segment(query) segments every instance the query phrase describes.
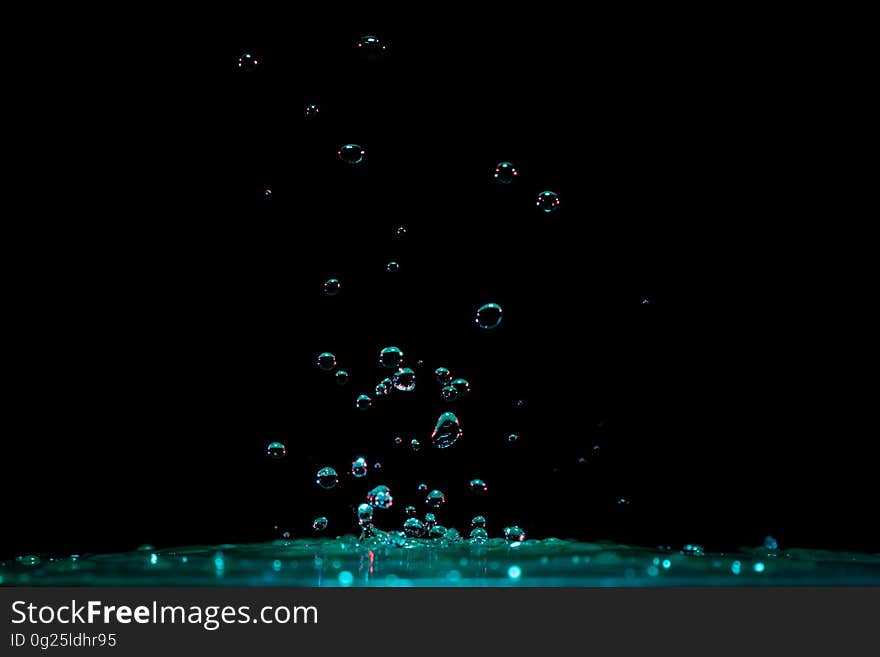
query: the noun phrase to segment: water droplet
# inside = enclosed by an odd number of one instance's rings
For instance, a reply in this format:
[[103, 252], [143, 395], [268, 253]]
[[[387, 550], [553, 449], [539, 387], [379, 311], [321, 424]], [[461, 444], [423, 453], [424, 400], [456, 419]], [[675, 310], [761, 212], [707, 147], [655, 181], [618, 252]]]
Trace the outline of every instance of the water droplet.
[[380, 39], [373, 35], [366, 35], [361, 37], [357, 43], [357, 48], [363, 57], [369, 61], [377, 61], [382, 59], [387, 49], [386, 44]]
[[416, 385], [416, 376], [414, 371], [409, 368], [402, 368], [394, 374], [393, 381], [393, 386], [396, 390], [404, 392], [410, 392], [414, 390]]
[[237, 63], [238, 69], [247, 72], [252, 72], [257, 69], [260, 64], [260, 59], [256, 57], [253, 53], [245, 52], [239, 56]]
[[368, 395], [362, 394], [357, 397], [356, 402], [356, 407], [358, 410], [365, 411], [371, 408], [372, 402], [371, 398]]
[[274, 459], [280, 459], [286, 456], [287, 452], [286, 448], [284, 444], [280, 442], [271, 442], [267, 447], [266, 452], [268, 456]]
[[485, 528], [486, 524], [486, 519], [483, 515], [479, 515], [472, 518], [471, 522], [471, 526], [475, 528]]
[[368, 502], [375, 508], [384, 509], [392, 508], [393, 500], [391, 490], [386, 486], [380, 485], [368, 492], [367, 497]]
[[462, 435], [462, 431], [459, 420], [455, 414], [451, 412], [445, 412], [439, 416], [431, 437], [433, 445], [438, 448], [447, 448], [453, 445]]
[[338, 385], [346, 385], [350, 379], [349, 373], [345, 370], [338, 370], [335, 375], [335, 380]]
[[514, 432], [515, 433], [511, 433], [507, 436], [506, 440], [508, 444], [512, 444], [516, 443], [519, 439], [520, 438], [519, 434]]
[[494, 171], [493, 178], [498, 182], [504, 184], [510, 184], [518, 176], [518, 172], [513, 164], [506, 161], [504, 161], [497, 164]]
[[502, 307], [495, 303], [487, 303], [480, 307], [477, 311], [475, 320], [478, 326], [482, 329], [487, 330], [496, 328], [500, 323], [502, 319]]
[[315, 531], [322, 531], [326, 529], [328, 525], [328, 519], [322, 516], [314, 519], [312, 526]]
[[389, 261], [386, 266], [386, 271], [391, 273], [395, 273], [399, 271], [400, 267], [399, 263], [396, 261]]
[[559, 208], [560, 202], [559, 197], [555, 192], [549, 191], [543, 191], [537, 196], [536, 207], [540, 210], [546, 213], [550, 213], [554, 212]]
[[338, 484], [338, 473], [331, 467], [324, 467], [319, 469], [316, 476], [316, 483], [321, 487], [325, 489], [332, 489]]
[[401, 349], [394, 346], [390, 346], [380, 350], [379, 360], [379, 364], [386, 369], [399, 369], [403, 362], [404, 355]]
[[417, 512], [417, 510], [415, 506], [410, 505], [405, 508], [405, 512], [407, 516], [415, 516]]
[[35, 566], [39, 564], [41, 560], [39, 556], [33, 555], [25, 555], [16, 557], [16, 561], [21, 564], [25, 566]]
[[262, 194], [264, 200], [269, 201], [267, 200], [271, 200], [273, 193], [272, 189], [268, 187], [265, 187]]
[[623, 497], [616, 499], [616, 504], [619, 506], [629, 506], [631, 505], [631, 501], [627, 498]]
[[682, 549], [680, 553], [692, 556], [704, 556], [705, 551], [702, 545], [696, 544], [686, 544]]
[[364, 457], [357, 457], [352, 463], [351, 467], [351, 471], [352, 475], [358, 478], [364, 477], [368, 472], [368, 463]]
[[289, 531], [283, 531], [281, 535], [284, 540], [289, 540], [291, 537], [291, 535]]
[[765, 549], [773, 551], [778, 550], [778, 543], [776, 539], [772, 536], [768, 536], [764, 538], [763, 546]]
[[452, 376], [451, 372], [447, 368], [443, 367], [436, 368], [434, 373], [435, 381], [439, 384], [443, 386], [448, 385], [452, 380]]
[[381, 468], [383, 467], [381, 462], [377, 461], [376, 463], [375, 461], [373, 468], [378, 471], [379, 470], [383, 469]]
[[436, 523], [436, 516], [432, 513], [426, 513], [424, 521], [425, 527], [430, 530]]
[[753, 566], [753, 570], [757, 573], [759, 573], [764, 572], [765, 568], [765, 567], [764, 563], [760, 562], [756, 562]]
[[424, 492], [428, 490], [428, 486], [424, 483], [420, 483], [417, 488], [419, 492]]
[[420, 441], [416, 439], [412, 439], [410, 445], [412, 450], [415, 451], [419, 451], [421, 447]]
[[471, 542], [476, 543], [485, 543], [488, 539], [488, 535], [487, 530], [481, 527], [477, 527], [470, 532], [470, 536]]
[[[394, 547], [404, 547], [406, 543], [406, 535], [404, 532], [396, 530], [392, 530], [387, 533], [386, 542], [387, 544]], [[397, 577], [392, 574], [385, 577]]]
[[375, 395], [378, 397], [383, 397], [389, 395], [393, 387], [393, 383], [391, 378], [385, 378], [378, 383], [375, 388]]
[[525, 541], [526, 535], [524, 531], [517, 525], [512, 525], [514, 526], [505, 527], [503, 531], [505, 539], [511, 542], [521, 542]]
[[368, 527], [372, 525], [373, 513], [373, 506], [366, 503], [361, 503], [357, 509], [357, 516], [358, 522], [361, 527]]
[[477, 493], [486, 493], [488, 488], [487, 485], [483, 480], [479, 479], [474, 479], [469, 482], [469, 487], [472, 492]]
[[336, 359], [335, 355], [329, 352], [322, 352], [317, 358], [317, 366], [321, 369], [327, 371], [332, 370], [336, 365]]
[[331, 278], [323, 283], [323, 291], [325, 295], [329, 296], [333, 296], [337, 295], [341, 288], [341, 284], [339, 280], [335, 278]]
[[431, 491], [427, 494], [425, 502], [429, 507], [437, 509], [441, 507], [445, 502], [445, 496], [442, 491], [436, 489]]
[[394, 439], [394, 444], [398, 446], [402, 445], [403, 440], [402, 437], [398, 436], [397, 435]]
[[407, 228], [403, 225], [399, 225], [395, 230], [395, 235], [396, 237], [401, 238], [405, 237], [407, 233]]
[[526, 402], [521, 399], [514, 401], [514, 405], [516, 409], [521, 410], [525, 408]]
[[452, 381], [450, 385], [456, 390], [457, 394], [457, 398], [462, 398], [470, 394], [471, 390], [469, 382], [463, 378], [457, 378]]
[[337, 154], [340, 160], [349, 165], [356, 165], [362, 163], [365, 157], [365, 150], [359, 144], [350, 143], [342, 146], [338, 149]]
[[456, 388], [451, 385], [446, 385], [441, 390], [441, 397], [443, 401], [450, 402], [455, 401], [458, 397], [458, 392]]
[[320, 115], [320, 109], [318, 105], [314, 104], [307, 104], [304, 110], [304, 114], [306, 118], [314, 118]]
[[652, 302], [650, 297], [646, 296], [643, 296], [641, 300], [641, 305], [651, 305]]
[[448, 531], [446, 527], [441, 525], [434, 525], [428, 530], [429, 538], [436, 539], [445, 537]]
[[735, 560], [732, 564], [731, 566], [731, 570], [734, 575], [736, 575], [740, 574], [741, 570], [741, 563], [739, 560]]
[[414, 517], [410, 517], [404, 522], [403, 529], [407, 536], [414, 538], [421, 537], [424, 533], [425, 529], [422, 521]]

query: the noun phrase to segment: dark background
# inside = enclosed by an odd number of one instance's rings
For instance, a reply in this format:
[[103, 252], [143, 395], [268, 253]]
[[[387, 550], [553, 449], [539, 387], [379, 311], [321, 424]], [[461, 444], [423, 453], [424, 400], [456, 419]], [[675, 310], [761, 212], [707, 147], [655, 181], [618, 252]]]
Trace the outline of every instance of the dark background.
[[[515, 521], [533, 537], [557, 536], [679, 546], [694, 541], [716, 550], [758, 544], [770, 533], [783, 545], [878, 550], [870, 429], [855, 420], [866, 395], [844, 368], [861, 358], [834, 244], [842, 220], [822, 132], [821, 96], [802, 84], [813, 65], [787, 38], [794, 28], [766, 17], [657, 14], [567, 16], [527, 12], [516, 25], [458, 19], [421, 21], [402, 28], [381, 20], [310, 20], [256, 13], [219, 27], [144, 29], [133, 16], [96, 36], [56, 38], [29, 22], [29, 92], [11, 96], [22, 117], [8, 126], [15, 142], [5, 237], [9, 427], [2, 442], [2, 556], [271, 539], [283, 531], [310, 536], [313, 517], [328, 515], [331, 536], [355, 531], [352, 509], [376, 483], [391, 485], [396, 505], [376, 518], [383, 529], [399, 527], [421, 481], [444, 491], [448, 501], [437, 520], [464, 532], [473, 514], [486, 514], [492, 536]], [[453, 405], [465, 435], [451, 450], [429, 449], [429, 434], [444, 405], [430, 374], [440, 364], [471, 381], [472, 396]], [[353, 400], [387, 374], [377, 366], [378, 351], [399, 345], [418, 374], [417, 388], [356, 412]], [[474, 326], [474, 309], [491, 300], [505, 308], [501, 327], [487, 333]], [[378, 34], [389, 47], [384, 61], [365, 61], [353, 46], [361, 34]], [[353, 377], [343, 388], [313, 363], [327, 349]], [[551, 217], [534, 211], [535, 195], [546, 188], [560, 193], [562, 208]], [[346, 168], [335, 150], [349, 141], [366, 147], [365, 164]], [[357, 454], [384, 465], [360, 482], [344, 474]], [[521, 176], [507, 188], [492, 182], [493, 167], [502, 159], [514, 162]], [[329, 464], [344, 476], [334, 492], [316, 489], [314, 473]], [[251, 75], [235, 69], [240, 52], [253, 51], [263, 62]], [[287, 444], [288, 458], [270, 463], [263, 452], [272, 439]], [[320, 284], [331, 275], [343, 281], [337, 298], [322, 297]], [[490, 494], [476, 499], [466, 488], [473, 476], [487, 481]], [[426, 446], [417, 453], [393, 445], [396, 434]], [[320, 117], [304, 119], [303, 106], [319, 103]], [[391, 258], [402, 266], [396, 275], [383, 270]]]

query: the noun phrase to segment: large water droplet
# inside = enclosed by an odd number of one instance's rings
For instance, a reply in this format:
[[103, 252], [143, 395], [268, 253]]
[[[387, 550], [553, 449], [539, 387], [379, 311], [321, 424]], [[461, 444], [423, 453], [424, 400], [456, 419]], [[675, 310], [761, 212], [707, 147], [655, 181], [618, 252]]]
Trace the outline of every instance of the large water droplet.
[[518, 172], [513, 164], [506, 161], [504, 161], [497, 164], [494, 171], [493, 178], [498, 182], [504, 184], [510, 184], [518, 176]]
[[396, 390], [404, 392], [410, 392], [414, 390], [416, 385], [416, 376], [414, 371], [409, 368], [402, 368], [393, 376], [393, 385]]
[[451, 372], [447, 368], [443, 367], [436, 368], [434, 373], [435, 381], [439, 384], [444, 386], [449, 384], [452, 380], [452, 376]]
[[404, 354], [400, 348], [394, 346], [390, 346], [380, 350], [379, 363], [383, 368], [399, 370], [403, 362]]
[[322, 516], [314, 519], [312, 526], [315, 531], [322, 531], [326, 529], [328, 525], [328, 519]]
[[335, 296], [340, 291], [341, 285], [340, 281], [335, 278], [331, 278], [323, 283], [323, 291], [325, 295], [330, 296]]
[[505, 527], [503, 531], [505, 539], [511, 542], [521, 542], [525, 541], [526, 535], [524, 531], [517, 525], [512, 525], [514, 526]]
[[430, 491], [426, 497], [425, 503], [430, 507], [436, 509], [441, 507], [445, 502], [445, 496], [441, 490], [434, 490]]
[[444, 412], [438, 419], [431, 437], [433, 445], [438, 448], [447, 448], [454, 444], [462, 435], [460, 423], [456, 415], [451, 412]]
[[286, 448], [284, 444], [280, 442], [270, 442], [267, 447], [266, 452], [268, 456], [274, 459], [280, 459], [286, 456], [287, 452]]
[[365, 411], [371, 408], [372, 404], [371, 398], [368, 395], [362, 394], [357, 397], [355, 405], [358, 410]]
[[318, 367], [323, 370], [328, 371], [333, 369], [336, 365], [336, 358], [334, 354], [329, 352], [322, 352], [317, 358], [316, 362]]
[[480, 479], [474, 479], [469, 482], [469, 487], [472, 492], [480, 494], [487, 492], [488, 488], [486, 483]]
[[475, 321], [480, 328], [486, 330], [495, 328], [500, 324], [502, 317], [502, 310], [501, 306], [495, 303], [486, 303], [477, 310]]
[[363, 503], [357, 507], [357, 516], [358, 522], [361, 527], [368, 527], [372, 525], [373, 513], [373, 506], [369, 504]]
[[330, 467], [324, 467], [319, 469], [316, 476], [316, 483], [321, 487], [325, 489], [332, 489], [338, 484], [338, 475], [334, 468]]
[[392, 508], [393, 500], [391, 490], [386, 486], [380, 485], [368, 492], [367, 497], [368, 502], [375, 508], [384, 509]]
[[244, 52], [239, 57], [237, 63], [238, 70], [249, 72], [254, 72], [259, 66], [261, 60], [252, 53], [248, 52]]
[[552, 213], [559, 209], [560, 202], [559, 197], [555, 192], [549, 191], [543, 191], [537, 196], [536, 207], [540, 210], [546, 213]]
[[350, 143], [342, 146], [338, 149], [337, 154], [340, 160], [349, 165], [356, 165], [362, 163], [365, 157], [365, 149], [358, 144]]
[[337, 385], [343, 385], [347, 384], [350, 378], [349, 373], [345, 370], [339, 370], [335, 373], [335, 378]]
[[368, 463], [364, 457], [357, 457], [352, 463], [351, 467], [351, 471], [352, 475], [358, 478], [364, 477], [368, 472]]

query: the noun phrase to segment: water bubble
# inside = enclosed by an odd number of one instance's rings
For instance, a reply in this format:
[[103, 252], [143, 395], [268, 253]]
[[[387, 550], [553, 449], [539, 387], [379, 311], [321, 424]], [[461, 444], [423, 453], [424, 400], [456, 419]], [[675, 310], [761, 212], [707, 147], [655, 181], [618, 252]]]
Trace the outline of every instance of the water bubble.
[[732, 564], [731, 566], [731, 570], [734, 575], [736, 575], [740, 574], [741, 570], [741, 563], [739, 560], [735, 560]]
[[371, 408], [372, 402], [371, 398], [368, 395], [362, 394], [357, 397], [356, 402], [356, 407], [358, 410], [365, 411]]
[[367, 497], [368, 502], [375, 508], [384, 509], [392, 508], [393, 500], [392, 494], [388, 486], [380, 485], [368, 492]]
[[415, 451], [419, 451], [421, 447], [420, 441], [416, 439], [412, 439], [410, 445], [412, 450]]
[[260, 64], [260, 59], [256, 57], [253, 53], [245, 52], [239, 56], [237, 63], [237, 69], [248, 72], [252, 72], [257, 69]]
[[399, 263], [396, 261], [389, 261], [386, 266], [386, 270], [390, 273], [395, 273], [399, 271], [400, 267]]
[[417, 512], [417, 510], [415, 506], [410, 505], [405, 508], [405, 512], [407, 516], [415, 516]]
[[271, 442], [267, 447], [266, 452], [268, 456], [275, 459], [279, 459], [285, 457], [287, 453], [286, 447], [283, 443], [279, 442]]
[[386, 369], [399, 369], [403, 362], [404, 355], [401, 349], [394, 346], [390, 346], [380, 350], [379, 360], [379, 364]]
[[323, 291], [325, 295], [330, 296], [335, 296], [340, 291], [341, 285], [340, 281], [335, 278], [331, 278], [323, 283]]
[[269, 201], [267, 200], [271, 200], [273, 193], [272, 189], [268, 187], [265, 187], [262, 194], [264, 200]]
[[525, 400], [521, 399], [514, 401], [514, 407], [519, 410], [521, 410], [525, 408], [526, 404]]
[[359, 144], [350, 143], [342, 146], [338, 149], [337, 154], [340, 160], [349, 165], [356, 165], [362, 163], [365, 157], [365, 150]]
[[288, 531], [284, 531], [281, 535], [283, 540], [289, 540], [291, 537], [291, 533]]
[[444, 412], [438, 419], [431, 436], [433, 445], [438, 448], [447, 448], [453, 445], [462, 435], [462, 431], [459, 420], [455, 414], [451, 412]]
[[759, 573], [764, 572], [765, 568], [765, 567], [764, 563], [760, 562], [756, 562], [753, 566], [753, 570], [757, 573]]
[[306, 118], [314, 118], [318, 116], [320, 112], [319, 106], [315, 104], [307, 104], [304, 110], [304, 114]]
[[444, 386], [449, 384], [452, 380], [452, 376], [451, 372], [447, 368], [443, 367], [436, 368], [434, 373], [435, 381], [439, 384]]
[[376, 36], [372, 35], [363, 35], [357, 43], [357, 50], [369, 61], [376, 61], [382, 59], [387, 49], [386, 44]]
[[377, 461], [378, 462], [375, 462], [373, 467], [375, 471], [376, 470], [381, 470], [382, 468], [383, 467], [381, 462]]
[[396, 390], [404, 392], [410, 392], [414, 390], [416, 385], [416, 376], [414, 371], [409, 368], [402, 368], [394, 374], [393, 381], [393, 386]]
[[312, 526], [315, 531], [322, 531], [326, 529], [328, 525], [328, 519], [322, 516], [314, 519]]
[[357, 516], [358, 522], [361, 527], [368, 527], [372, 525], [373, 511], [373, 506], [366, 503], [361, 503], [357, 509]]
[[510, 184], [518, 176], [518, 172], [513, 164], [506, 161], [504, 161], [497, 164], [494, 171], [493, 178], [498, 182], [504, 184]]
[[335, 380], [338, 385], [346, 385], [350, 379], [349, 373], [345, 370], [339, 369], [335, 374]]
[[500, 323], [502, 319], [502, 310], [501, 306], [495, 303], [487, 303], [480, 307], [477, 311], [475, 320], [478, 326], [482, 329], [487, 330], [496, 328]]
[[378, 397], [383, 397], [389, 395], [393, 387], [393, 383], [391, 378], [385, 378], [378, 383], [375, 388], [375, 395]]
[[520, 437], [519, 434], [514, 432], [515, 433], [511, 433], [507, 436], [506, 440], [508, 444], [512, 444], [517, 443]]
[[455, 401], [458, 397], [458, 392], [456, 388], [451, 385], [447, 385], [442, 387], [441, 392], [441, 397], [444, 401], [449, 402]]
[[472, 492], [477, 493], [485, 493], [487, 490], [487, 484], [483, 480], [479, 479], [474, 479], [469, 482], [469, 487]]
[[463, 378], [457, 378], [452, 381], [450, 385], [456, 390], [457, 394], [457, 398], [462, 398], [470, 394], [471, 390], [469, 382]]
[[[405, 546], [406, 542], [406, 535], [403, 531], [393, 530], [388, 532], [386, 539], [386, 543], [391, 546], [396, 547], [401, 547]], [[392, 578], [392, 575], [387, 576]]]
[[395, 233], [396, 237], [401, 238], [405, 237], [407, 233], [407, 229], [405, 225], [400, 225], [395, 229]]
[[525, 541], [526, 535], [524, 531], [517, 525], [506, 527], [503, 530], [505, 539], [511, 542], [521, 542]]
[[367, 475], [368, 469], [368, 463], [364, 457], [358, 457], [352, 462], [351, 469], [351, 474], [359, 479]]
[[25, 555], [16, 557], [16, 561], [21, 564], [27, 566], [35, 566], [40, 564], [41, 558], [35, 555]]
[[403, 440], [402, 437], [398, 436], [397, 435], [394, 439], [394, 444], [398, 446], [402, 445]]
[[317, 358], [317, 366], [322, 370], [328, 371], [333, 369], [336, 365], [336, 359], [335, 355], [329, 352], [322, 352]]
[[432, 513], [426, 513], [425, 517], [424, 522], [426, 529], [431, 529], [436, 523], [436, 516]]
[[483, 515], [479, 515], [472, 518], [471, 522], [471, 526], [475, 528], [485, 528], [486, 524], [486, 519]]
[[540, 210], [546, 213], [550, 213], [554, 212], [559, 208], [560, 202], [559, 197], [555, 192], [549, 191], [543, 191], [537, 196], [536, 207]]
[[325, 489], [332, 489], [338, 484], [338, 475], [334, 468], [330, 467], [323, 467], [318, 470], [316, 477], [316, 483], [321, 487]]
[[403, 529], [407, 536], [414, 538], [421, 537], [424, 533], [425, 529], [422, 521], [414, 517], [410, 517], [404, 522]]
[[681, 553], [692, 556], [704, 556], [705, 551], [702, 545], [696, 544], [687, 544], [682, 548]]
[[419, 492], [424, 492], [428, 490], [428, 486], [424, 483], [420, 483], [417, 488]]
[[470, 532], [470, 536], [471, 542], [476, 543], [485, 543], [488, 539], [488, 533], [485, 529], [481, 527], [477, 527]]
[[426, 497], [425, 502], [429, 507], [437, 509], [441, 507], [445, 502], [445, 496], [442, 491], [436, 489], [429, 492]]
[[778, 550], [778, 543], [776, 539], [772, 536], [768, 536], [764, 538], [763, 546], [765, 549], [773, 551]]
[[651, 305], [652, 302], [650, 297], [646, 296], [643, 296], [641, 300], [641, 305]]
[[430, 538], [435, 539], [444, 538], [448, 531], [446, 527], [441, 525], [434, 525], [428, 529], [428, 534]]

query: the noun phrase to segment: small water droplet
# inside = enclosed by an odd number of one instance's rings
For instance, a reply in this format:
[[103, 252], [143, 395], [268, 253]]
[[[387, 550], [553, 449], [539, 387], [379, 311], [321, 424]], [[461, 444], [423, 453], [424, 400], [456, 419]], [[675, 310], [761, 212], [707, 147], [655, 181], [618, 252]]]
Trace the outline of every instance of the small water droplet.
[[415, 506], [410, 505], [405, 508], [405, 512], [407, 516], [415, 516], [417, 512], [417, 510]]
[[551, 213], [557, 211], [560, 205], [560, 201], [559, 197], [555, 192], [549, 191], [543, 191], [537, 196], [536, 207], [540, 210], [546, 213]]
[[286, 448], [284, 444], [278, 441], [269, 443], [266, 449], [266, 452], [269, 457], [275, 459], [280, 459], [286, 456], [287, 452]]
[[358, 457], [352, 462], [351, 469], [351, 474], [358, 478], [364, 477], [368, 472], [368, 463], [364, 457]]
[[495, 303], [486, 303], [477, 310], [475, 320], [477, 324], [481, 329], [488, 330], [496, 328], [500, 323], [502, 319], [502, 310], [501, 306]]
[[372, 35], [364, 35], [357, 41], [357, 49], [363, 58], [369, 61], [378, 61], [384, 58], [387, 50], [387, 46], [379, 37]]
[[366, 152], [359, 144], [350, 143], [342, 146], [338, 149], [337, 154], [340, 160], [349, 165], [356, 165], [361, 163], [364, 161]]
[[696, 544], [685, 544], [681, 551], [682, 554], [693, 556], [704, 556], [705, 551], [702, 545]]
[[372, 525], [373, 513], [373, 506], [366, 503], [361, 503], [357, 509], [357, 516], [358, 522], [361, 527], [368, 527]]
[[283, 540], [289, 540], [291, 537], [291, 535], [289, 531], [283, 531], [281, 535]]
[[445, 496], [442, 491], [436, 489], [431, 491], [427, 494], [425, 502], [429, 507], [436, 509], [441, 507], [445, 502]]
[[487, 492], [488, 488], [486, 483], [480, 479], [472, 479], [469, 483], [469, 487], [472, 492], [480, 494]]
[[435, 369], [434, 374], [435, 381], [439, 384], [443, 386], [448, 385], [452, 380], [452, 376], [451, 371], [444, 367], [439, 367]]
[[778, 550], [778, 542], [774, 537], [770, 536], [766, 536], [763, 543], [763, 547], [768, 550], [774, 551]]
[[375, 471], [376, 470], [381, 470], [383, 466], [381, 462], [377, 461], [378, 462], [375, 462], [373, 467]]
[[322, 288], [325, 295], [329, 296], [333, 296], [337, 295], [341, 288], [341, 284], [339, 280], [335, 278], [331, 278], [324, 282]]
[[517, 443], [520, 437], [519, 434], [514, 432], [515, 433], [511, 433], [507, 436], [506, 440], [508, 444], [512, 444]]
[[439, 416], [431, 437], [433, 445], [438, 448], [447, 448], [451, 446], [460, 439], [463, 433], [457, 416], [451, 412], [445, 412]]
[[424, 522], [426, 529], [430, 530], [436, 523], [436, 516], [432, 513], [426, 513], [425, 517]]
[[486, 524], [486, 519], [483, 515], [479, 515], [472, 518], [471, 522], [471, 526], [475, 528], [485, 528]]
[[396, 237], [401, 238], [405, 237], [407, 233], [407, 228], [403, 225], [399, 225], [395, 230], [395, 235]]
[[403, 440], [402, 437], [398, 436], [396, 436], [393, 441], [395, 445], [399, 446], [402, 445]]
[[239, 57], [237, 63], [238, 69], [247, 72], [253, 72], [260, 66], [260, 59], [250, 52], [244, 52]]
[[525, 541], [526, 535], [524, 531], [517, 525], [512, 525], [514, 526], [505, 527], [503, 531], [505, 539], [511, 542], [521, 542]]
[[318, 470], [316, 477], [316, 483], [321, 487], [325, 489], [332, 489], [338, 484], [338, 475], [334, 468], [330, 467], [323, 467]]
[[424, 492], [428, 490], [428, 486], [424, 483], [420, 483], [417, 488], [419, 492]]
[[390, 273], [394, 273], [398, 272], [400, 268], [400, 264], [396, 261], [389, 261], [386, 266], [386, 270]]
[[338, 370], [335, 375], [335, 379], [337, 384], [341, 386], [347, 384], [350, 379], [349, 373], [345, 370]]
[[473, 528], [470, 534], [470, 538], [472, 543], [485, 543], [488, 539], [488, 535], [487, 530], [481, 527]]
[[25, 555], [16, 557], [16, 561], [22, 565], [31, 567], [38, 565], [41, 561], [40, 557], [33, 555]]
[[382, 349], [379, 356], [379, 364], [386, 369], [399, 369], [402, 365], [404, 357], [403, 351], [395, 346], [390, 346]]
[[463, 398], [471, 393], [471, 389], [470, 384], [466, 379], [462, 378], [457, 378], [452, 381], [450, 385], [456, 390], [457, 394], [457, 398]]
[[407, 536], [414, 538], [418, 538], [424, 535], [425, 529], [421, 520], [415, 517], [410, 517], [404, 522], [403, 529]]
[[318, 117], [320, 113], [320, 107], [316, 104], [306, 104], [304, 110], [304, 114], [306, 118], [314, 118]]
[[372, 404], [371, 398], [368, 395], [362, 394], [357, 397], [355, 405], [358, 410], [365, 411], [371, 408]]
[[410, 445], [412, 450], [414, 451], [418, 451], [422, 448], [421, 447], [420, 441], [416, 439], [412, 439]]
[[318, 532], [326, 529], [328, 525], [328, 519], [322, 516], [322, 517], [315, 518], [312, 524], [313, 529]]
[[267, 187], [263, 189], [262, 195], [264, 200], [268, 201], [272, 199], [273, 193], [272, 189], [268, 187]]
[[455, 401], [458, 397], [458, 392], [456, 388], [451, 385], [447, 385], [442, 387], [441, 392], [441, 398], [443, 401], [450, 402]]
[[393, 497], [390, 489], [386, 486], [380, 484], [367, 493], [367, 501], [375, 508], [384, 509], [390, 509], [393, 504]]
[[336, 365], [336, 358], [334, 354], [329, 352], [322, 352], [317, 358], [317, 366], [322, 370], [328, 371], [333, 369]]
[[414, 371], [409, 368], [402, 368], [394, 374], [393, 381], [393, 386], [396, 390], [404, 392], [410, 392], [414, 390], [416, 385], [416, 376]]
[[509, 184], [514, 181], [518, 175], [518, 171], [512, 163], [505, 161], [496, 164], [493, 176], [494, 180], [503, 184]]
[[377, 384], [375, 388], [375, 395], [378, 397], [384, 397], [390, 394], [393, 387], [393, 383], [391, 378], [386, 377]]

